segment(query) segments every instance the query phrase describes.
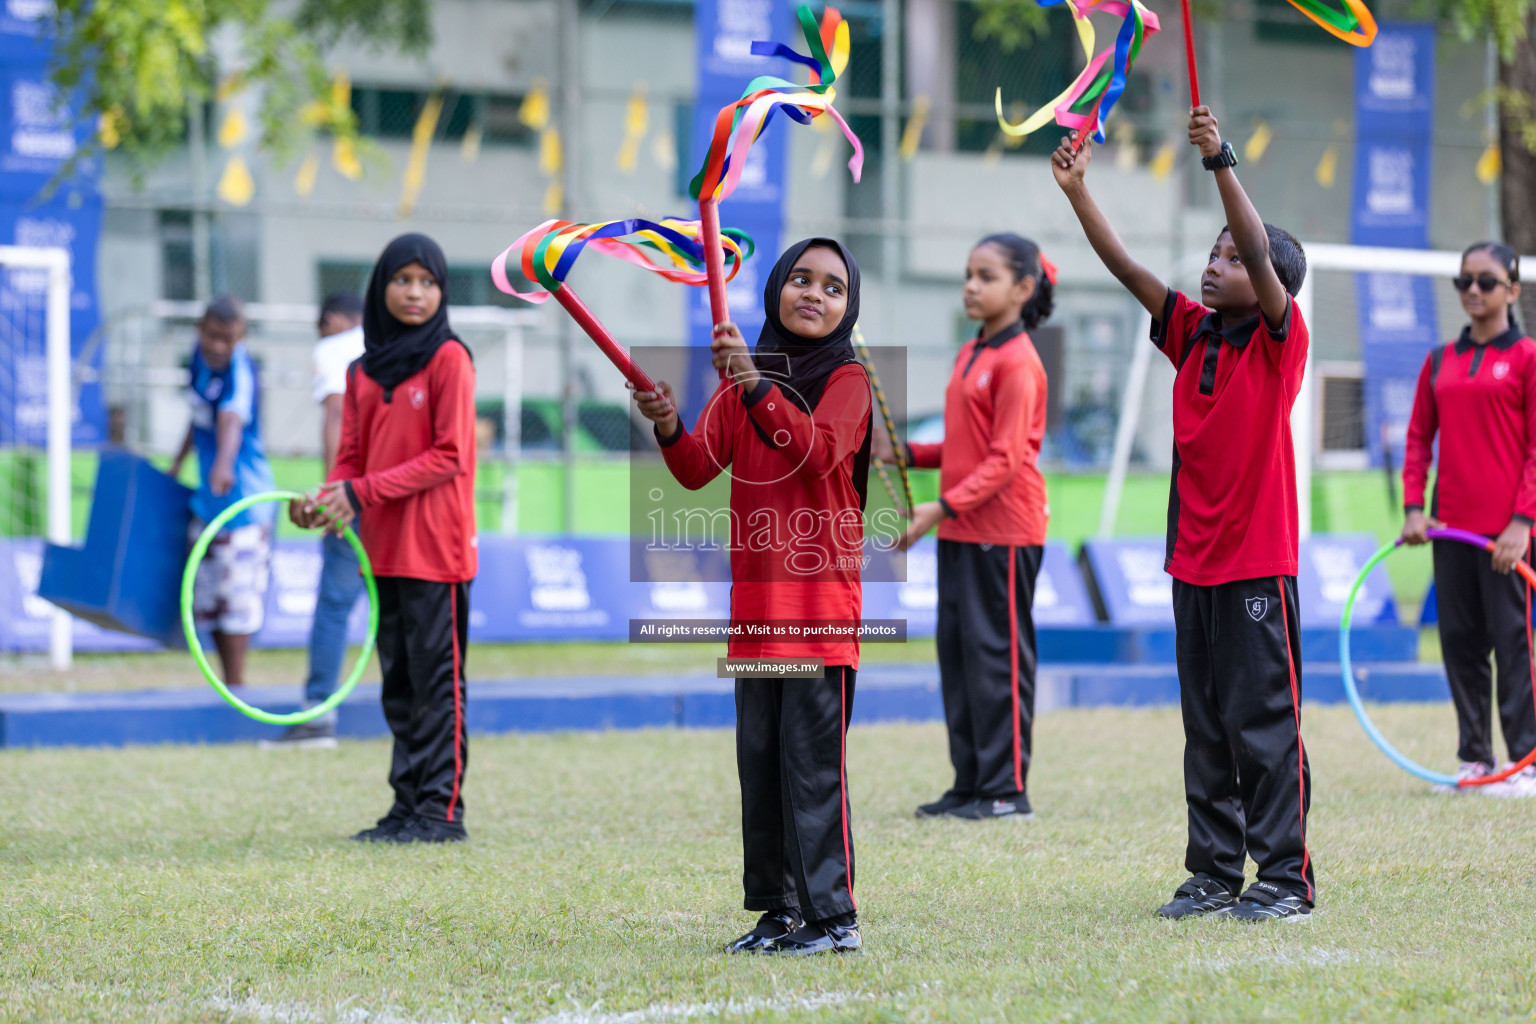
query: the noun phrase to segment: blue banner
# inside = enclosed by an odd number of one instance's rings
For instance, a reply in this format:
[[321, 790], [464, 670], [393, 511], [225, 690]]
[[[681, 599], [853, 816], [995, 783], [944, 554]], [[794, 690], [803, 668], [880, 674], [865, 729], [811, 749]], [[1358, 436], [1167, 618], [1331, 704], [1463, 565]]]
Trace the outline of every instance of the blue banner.
[[[752, 78], [767, 74], [790, 77], [787, 61], [750, 55], [753, 40], [790, 41], [792, 5], [782, 0], [697, 0], [694, 14], [697, 80], [689, 174], [703, 164], [719, 110], [736, 101]], [[720, 210], [722, 225], [743, 229], [755, 240], [757, 251], [727, 288], [731, 316], [750, 346], [754, 342], [763, 322], [761, 293], [765, 275], [779, 254], [783, 217], [784, 176], [787, 123], [782, 117], [766, 138], [752, 148], [738, 186]], [[689, 339], [699, 351], [689, 367], [688, 381], [679, 394], [684, 410], [701, 410], [719, 383], [718, 372], [710, 365], [708, 350], [713, 330], [707, 287], [687, 288]]]
[[[1351, 242], [1362, 245], [1420, 248], [1427, 247], [1430, 204], [1436, 30], [1432, 24], [1382, 24], [1374, 45], [1355, 51], [1356, 144]], [[1420, 275], [1361, 273], [1356, 276], [1361, 351], [1366, 370], [1365, 403], [1366, 442], [1374, 464], [1380, 465], [1385, 451], [1391, 451], [1394, 465], [1400, 465], [1417, 376], [1425, 354], [1440, 341], [1433, 279]]]
[[[100, 390], [101, 345], [96, 283], [96, 255], [103, 209], [97, 186], [99, 167], [95, 160], [83, 160], [69, 180], [54, 180], [91, 131], [66, 103], [61, 105], [46, 73], [52, 45], [40, 32], [52, 4], [33, 0], [5, 0], [0, 5], [0, 244], [69, 249], [72, 258], [71, 319], [72, 374], [76, 404], [73, 415], [75, 445], [94, 445], [106, 440], [106, 413]], [[46, 425], [44, 279], [38, 272], [11, 270], [0, 277], [0, 445], [42, 446]]]

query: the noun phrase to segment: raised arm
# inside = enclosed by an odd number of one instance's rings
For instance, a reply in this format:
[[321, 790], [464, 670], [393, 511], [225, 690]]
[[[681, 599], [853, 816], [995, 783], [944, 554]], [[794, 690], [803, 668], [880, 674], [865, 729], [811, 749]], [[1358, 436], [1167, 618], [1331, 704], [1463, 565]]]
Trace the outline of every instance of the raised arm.
[[[1268, 236], [1264, 224], [1230, 166], [1214, 171], [1233, 243], [1253, 285], [1265, 323], [1272, 325], [1284, 324], [1288, 304], [1288, 296], [1271, 262]], [[1222, 146], [1217, 120], [1206, 105], [1192, 109], [1189, 130], [1190, 143], [1198, 148], [1202, 157], [1218, 156]]]
[[1068, 198], [1090, 244], [1104, 265], [1131, 293], [1154, 318], [1162, 317], [1169, 288], [1153, 272], [1132, 257], [1089, 192], [1085, 178], [1093, 144], [1090, 137], [1075, 154], [1068, 139], [1064, 139], [1052, 156], [1051, 164], [1054, 177]]

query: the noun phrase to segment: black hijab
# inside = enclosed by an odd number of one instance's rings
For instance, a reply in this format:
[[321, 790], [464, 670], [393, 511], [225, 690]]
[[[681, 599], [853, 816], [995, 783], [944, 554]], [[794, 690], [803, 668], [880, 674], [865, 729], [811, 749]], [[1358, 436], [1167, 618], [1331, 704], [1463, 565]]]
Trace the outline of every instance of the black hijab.
[[[860, 271], [849, 249], [834, 239], [817, 237], [795, 243], [782, 254], [770, 274], [764, 288], [765, 319], [752, 357], [761, 374], [781, 386], [783, 395], [806, 413], [814, 413], [832, 373], [844, 364], [859, 362], [851, 341], [860, 313]], [[846, 306], [842, 319], [830, 334], [820, 339], [807, 339], [788, 330], [778, 315], [782, 290], [805, 252], [814, 246], [836, 251], [847, 268]], [[855, 458], [852, 481], [859, 496], [861, 510], [866, 504], [872, 433], [868, 429]], [[772, 448], [778, 447], [750, 417], [759, 439]]]
[[[384, 389], [386, 401], [390, 400], [393, 389], [425, 367], [445, 342], [454, 341], [464, 344], [452, 331], [448, 319], [449, 292], [446, 259], [439, 245], [424, 234], [411, 233], [399, 236], [389, 243], [374, 266], [364, 301], [363, 320], [365, 350], [361, 369]], [[412, 262], [418, 262], [437, 280], [442, 300], [433, 316], [421, 325], [406, 325], [388, 311], [384, 293], [389, 282], [398, 271]]]

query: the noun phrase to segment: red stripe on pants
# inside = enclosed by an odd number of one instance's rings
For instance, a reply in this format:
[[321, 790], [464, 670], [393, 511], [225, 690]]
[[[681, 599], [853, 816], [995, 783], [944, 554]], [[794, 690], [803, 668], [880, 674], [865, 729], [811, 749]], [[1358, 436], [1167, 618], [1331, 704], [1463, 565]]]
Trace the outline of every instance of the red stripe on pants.
[[841, 736], [840, 773], [840, 811], [845, 859], [845, 876], [847, 880], [849, 898], [854, 910], [858, 911], [853, 892], [851, 855], [846, 792], [846, 741], [848, 717], [846, 699], [847, 668], [839, 668], [840, 686]]
[[1016, 791], [1022, 792], [1024, 788], [1022, 777], [1022, 743], [1020, 719], [1019, 663], [1016, 585], [1016, 548], [1011, 545], [1008, 549], [1008, 594], [1010, 645], [1013, 754]]
[[450, 585], [451, 617], [450, 626], [454, 660], [453, 675], [454, 708], [455, 714], [454, 754], [455, 770], [452, 793], [447, 807], [446, 821], [453, 822], [462, 776], [462, 755], [463, 715], [461, 691], [461, 662], [457, 624], [458, 620], [457, 605], [457, 596], [458, 584]]
[[1310, 856], [1305, 837], [1306, 794], [1305, 789], [1305, 760], [1300, 727], [1298, 687], [1294, 659], [1290, 645], [1288, 615], [1285, 601], [1286, 595], [1283, 578], [1277, 577], [1277, 581], [1287, 654], [1290, 685], [1297, 732], [1298, 754], [1299, 823], [1303, 845], [1303, 861], [1301, 873], [1307, 885], [1307, 900], [1313, 902], [1315, 897], [1311, 882], [1307, 878]]

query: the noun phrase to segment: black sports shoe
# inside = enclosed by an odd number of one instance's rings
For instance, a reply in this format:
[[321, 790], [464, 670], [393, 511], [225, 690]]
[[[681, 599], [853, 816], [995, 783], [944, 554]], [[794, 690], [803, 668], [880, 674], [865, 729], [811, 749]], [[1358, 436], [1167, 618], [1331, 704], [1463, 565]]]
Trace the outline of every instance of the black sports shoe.
[[945, 816], [969, 820], [1006, 819], [1025, 821], [1033, 819], [1034, 815], [1026, 794], [1021, 793], [999, 798], [984, 797], [976, 798], [945, 812]]
[[1186, 917], [1229, 913], [1236, 902], [1232, 894], [1203, 872], [1192, 877], [1177, 889], [1172, 900], [1158, 909], [1157, 914], [1166, 919], [1181, 919]]
[[1312, 907], [1304, 898], [1286, 893], [1270, 883], [1256, 882], [1246, 890], [1227, 915], [1236, 920], [1252, 923], [1276, 919], [1292, 922], [1310, 921]]
[[312, 721], [291, 726], [275, 739], [264, 739], [258, 742], [258, 748], [270, 750], [303, 749], [333, 749], [338, 746], [335, 723], [331, 722], [323, 723]]
[[975, 798], [970, 794], [961, 794], [952, 789], [943, 794], [937, 801], [920, 805], [915, 812], [916, 818], [935, 818], [944, 816], [947, 812], [968, 803]]
[[803, 919], [798, 910], [793, 907], [765, 912], [752, 930], [725, 946], [725, 953], [753, 953], [762, 951], [768, 944], [802, 927]]
[[836, 924], [820, 922], [809, 922], [798, 929], [771, 942], [759, 951], [764, 954], [796, 956], [853, 952], [861, 949], [862, 941], [856, 918], [845, 924]]
[[449, 843], [465, 841], [468, 837], [464, 825], [459, 822], [416, 814], [409, 817], [390, 839], [395, 842], [404, 843]]
[[351, 836], [352, 840], [364, 842], [375, 842], [394, 841], [396, 835], [408, 819], [402, 816], [388, 815], [378, 820], [374, 827], [363, 830]]

